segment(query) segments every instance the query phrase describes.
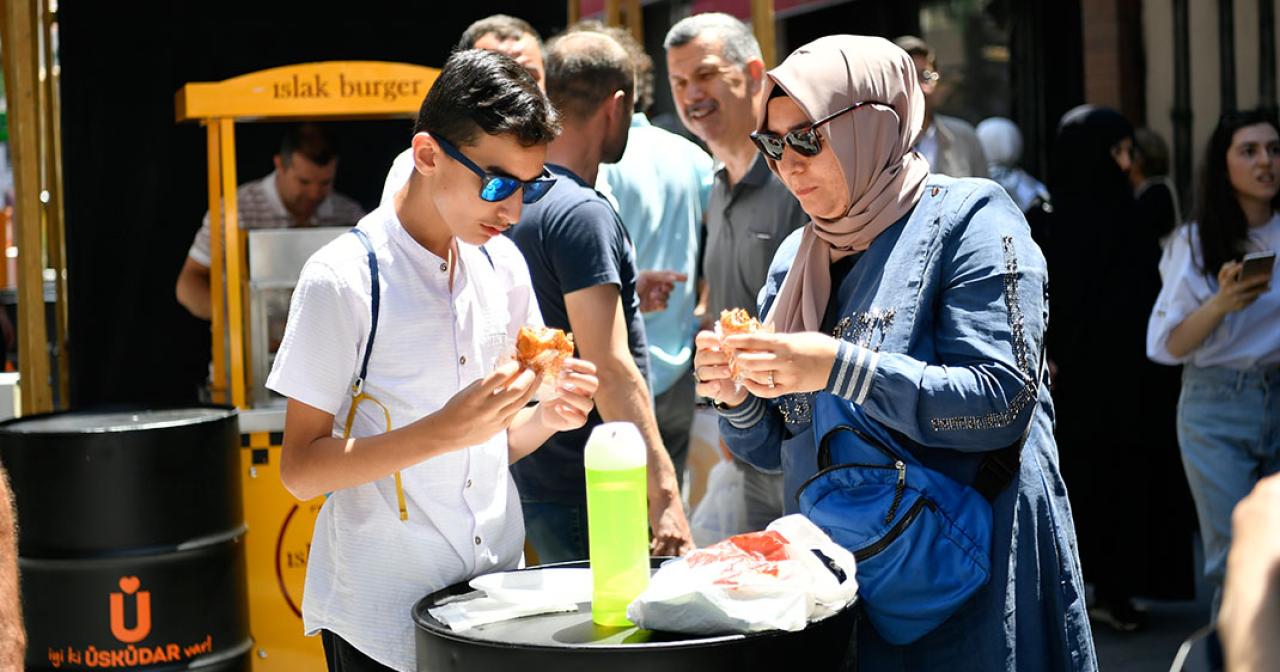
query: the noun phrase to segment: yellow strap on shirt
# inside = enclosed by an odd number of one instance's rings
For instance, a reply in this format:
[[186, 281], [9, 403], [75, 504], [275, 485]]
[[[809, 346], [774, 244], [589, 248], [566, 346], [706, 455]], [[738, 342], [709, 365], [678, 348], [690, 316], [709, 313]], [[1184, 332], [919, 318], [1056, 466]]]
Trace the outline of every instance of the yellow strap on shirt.
[[[366, 341], [360, 370], [351, 388], [352, 402], [345, 424], [343, 439], [349, 439], [355, 417], [356, 409], [361, 401], [370, 400], [383, 411], [387, 433], [392, 430], [391, 414], [384, 404], [364, 392], [364, 388], [374, 341], [377, 333], [380, 299], [380, 285], [377, 258], [374, 248], [366, 233], [355, 227], [350, 232], [358, 238], [366, 250], [370, 276], [370, 301], [371, 315], [370, 330]], [[394, 475], [398, 505], [401, 522], [408, 519], [407, 508], [402, 483], [401, 474], [398, 469]]]
[[[363, 391], [363, 385], [355, 385], [353, 389], [352, 402], [344, 426], [343, 440], [349, 439], [358, 405], [363, 401], [367, 400], [378, 406], [383, 412], [385, 419], [386, 431], [390, 432], [392, 428], [391, 417], [389, 411], [384, 404]], [[400, 520], [405, 522], [408, 518], [406, 502], [402, 484], [401, 472], [397, 470], [394, 475], [394, 479]]]

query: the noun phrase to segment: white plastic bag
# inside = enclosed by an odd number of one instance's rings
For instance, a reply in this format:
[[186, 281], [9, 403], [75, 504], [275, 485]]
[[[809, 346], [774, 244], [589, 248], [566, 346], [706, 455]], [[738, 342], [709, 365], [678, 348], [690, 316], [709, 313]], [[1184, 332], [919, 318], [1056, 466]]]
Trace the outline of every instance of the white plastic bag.
[[707, 546], [746, 531], [747, 520], [743, 473], [732, 461], [722, 460], [712, 467], [708, 475], [705, 494], [694, 511], [689, 522], [694, 543], [700, 547]]
[[777, 629], [797, 632], [811, 622], [826, 618], [849, 606], [857, 592], [854, 557], [804, 517], [797, 514], [777, 519], [765, 531], [738, 535], [664, 565], [651, 579], [648, 588], [628, 606], [627, 617], [643, 629], [706, 635], [755, 632]]

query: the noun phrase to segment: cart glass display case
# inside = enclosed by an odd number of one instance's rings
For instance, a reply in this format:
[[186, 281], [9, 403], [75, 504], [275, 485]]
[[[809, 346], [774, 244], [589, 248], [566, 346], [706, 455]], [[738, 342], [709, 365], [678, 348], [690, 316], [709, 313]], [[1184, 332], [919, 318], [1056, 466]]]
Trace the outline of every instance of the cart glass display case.
[[313, 227], [306, 228], [247, 230], [248, 258], [248, 301], [249, 349], [252, 377], [251, 399], [255, 409], [283, 407], [286, 400], [264, 386], [283, 336], [293, 291], [306, 260], [324, 245], [350, 229], [346, 227]]

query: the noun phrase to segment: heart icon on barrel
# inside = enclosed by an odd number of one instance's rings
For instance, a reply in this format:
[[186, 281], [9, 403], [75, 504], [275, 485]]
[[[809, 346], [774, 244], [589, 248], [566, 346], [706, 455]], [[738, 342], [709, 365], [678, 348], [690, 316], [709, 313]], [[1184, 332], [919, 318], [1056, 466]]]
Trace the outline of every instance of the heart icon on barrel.
[[119, 588], [126, 594], [133, 594], [140, 588], [140, 580], [135, 576], [127, 576], [119, 578]]

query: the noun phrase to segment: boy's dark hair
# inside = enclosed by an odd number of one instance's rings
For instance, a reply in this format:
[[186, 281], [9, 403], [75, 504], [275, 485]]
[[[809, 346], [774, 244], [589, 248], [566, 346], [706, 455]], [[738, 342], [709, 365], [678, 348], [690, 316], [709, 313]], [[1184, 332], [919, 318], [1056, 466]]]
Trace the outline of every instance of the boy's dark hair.
[[311, 162], [319, 166], [326, 166], [336, 159], [338, 154], [336, 137], [324, 126], [313, 123], [302, 123], [291, 126], [283, 136], [279, 151], [281, 162], [288, 167], [295, 152], [299, 153]]
[[546, 62], [546, 83], [547, 95], [561, 114], [576, 119], [587, 118], [596, 111], [604, 100], [619, 90], [623, 91], [628, 105], [633, 105], [635, 92], [635, 68], [625, 49], [609, 36], [588, 31], [566, 33], [554, 38], [548, 46]]
[[540, 34], [527, 22], [518, 18], [503, 14], [496, 14], [473, 22], [463, 33], [456, 50], [465, 50], [474, 48], [475, 43], [486, 34], [492, 33], [501, 39], [518, 39], [526, 34], [533, 36], [541, 48], [542, 42]]
[[[1200, 247], [1200, 271], [1214, 282], [1223, 263], [1238, 259], [1246, 252], [1245, 247], [1248, 237], [1248, 224], [1229, 177], [1226, 157], [1235, 133], [1245, 127], [1265, 123], [1280, 131], [1280, 125], [1274, 115], [1263, 109], [1258, 109], [1223, 113], [1208, 142], [1200, 181], [1196, 212]], [[1280, 194], [1271, 201], [1272, 209], [1280, 209]]]
[[654, 103], [655, 78], [653, 60], [629, 30], [616, 26], [607, 26], [596, 20], [582, 20], [570, 27], [567, 32], [589, 31], [603, 33], [612, 38], [627, 51], [635, 69], [635, 96], [634, 111], [641, 113], [647, 113]]
[[440, 74], [423, 101], [414, 130], [440, 136], [458, 146], [473, 144], [480, 133], [491, 135], [512, 134], [524, 147], [548, 143], [560, 133], [560, 126], [557, 112], [526, 70], [509, 57], [492, 51], [469, 49], [454, 52], [445, 63]]

